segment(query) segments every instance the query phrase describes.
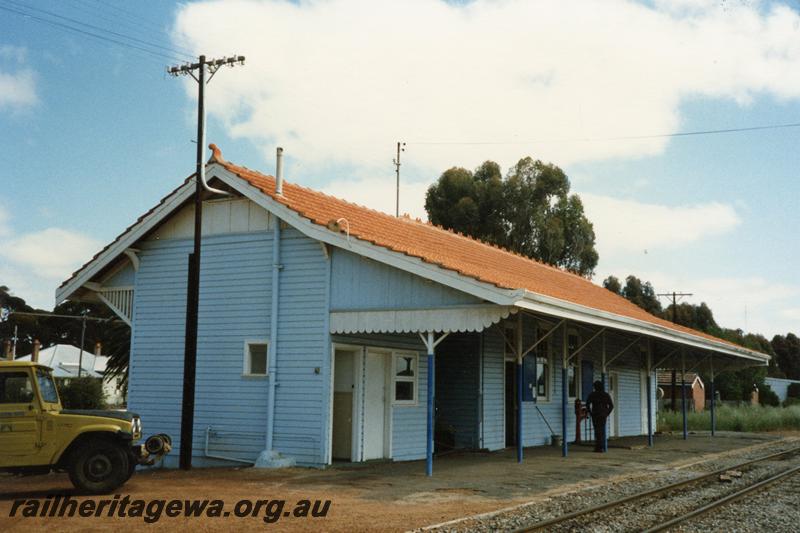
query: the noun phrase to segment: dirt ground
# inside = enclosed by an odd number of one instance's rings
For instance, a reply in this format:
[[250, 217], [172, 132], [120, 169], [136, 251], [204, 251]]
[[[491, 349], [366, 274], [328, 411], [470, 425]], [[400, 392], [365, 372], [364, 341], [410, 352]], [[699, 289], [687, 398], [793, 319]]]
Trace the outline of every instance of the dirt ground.
[[[784, 436], [775, 434], [719, 434], [715, 438], [702, 434], [693, 434], [686, 442], [678, 435], [658, 435], [654, 449], [647, 449], [642, 438], [613, 440], [608, 454], [595, 454], [589, 446], [571, 446], [568, 458], [561, 458], [560, 449], [541, 447], [525, 449], [525, 463], [517, 465], [513, 449], [492, 453], [455, 453], [434, 459], [434, 477], [424, 476], [424, 462], [383, 462], [358, 465], [339, 465], [323, 470], [300, 468], [269, 470], [242, 468], [197, 469], [192, 471], [156, 470], [137, 474], [119, 490], [121, 497], [150, 500], [222, 499], [231, 516], [192, 518], [163, 516], [154, 524], [145, 524], [142, 518], [122, 517], [24, 518], [20, 506], [15, 517], [9, 517], [15, 500], [69, 495], [79, 502], [89, 498], [76, 495], [64, 474], [19, 478], [0, 475], [0, 531], [36, 531], [55, 528], [60, 531], [126, 531], [148, 526], [157, 530], [191, 529], [197, 531], [268, 529], [278, 531], [403, 531], [460, 517], [494, 510], [643, 472], [673, 468], [744, 448], [766, 446]], [[264, 523], [265, 507], [257, 516], [237, 517], [231, 511], [238, 500], [286, 500], [285, 514], [300, 500], [331, 500], [328, 516], [313, 518], [282, 516], [274, 523]]]

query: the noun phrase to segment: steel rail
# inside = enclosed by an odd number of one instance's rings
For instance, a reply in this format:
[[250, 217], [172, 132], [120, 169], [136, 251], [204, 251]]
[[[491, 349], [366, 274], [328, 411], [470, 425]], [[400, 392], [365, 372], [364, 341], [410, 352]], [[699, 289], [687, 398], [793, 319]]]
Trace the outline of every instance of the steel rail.
[[632, 495], [549, 519], [535, 522], [514, 531], [514, 533], [525, 533], [535, 531], [572, 520], [577, 518], [659, 494], [673, 490], [714, 477], [729, 471], [790, 454], [800, 452], [800, 446], [789, 450], [775, 453], [724, 468], [705, 474]]
[[656, 527], [645, 530], [645, 533], [653, 533], [666, 530], [690, 519], [706, 514], [719, 507], [739, 499], [751, 492], [762, 489], [778, 481], [783, 478], [791, 475], [800, 472], [800, 466], [798, 466], [779, 473], [771, 477], [749, 486], [741, 490], [709, 503], [701, 507], [663, 523]]

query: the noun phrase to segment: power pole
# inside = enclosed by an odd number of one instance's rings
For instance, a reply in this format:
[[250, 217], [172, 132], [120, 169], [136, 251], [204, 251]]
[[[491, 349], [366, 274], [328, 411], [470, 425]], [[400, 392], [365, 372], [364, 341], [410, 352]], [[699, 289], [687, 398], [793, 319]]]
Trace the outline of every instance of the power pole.
[[[179, 465], [181, 469], [188, 470], [192, 467], [193, 421], [194, 417], [199, 296], [200, 266], [202, 226], [202, 198], [204, 190], [217, 193], [224, 192], [209, 187], [205, 182], [203, 154], [205, 149], [205, 87], [222, 65], [233, 67], [237, 64], [244, 64], [245, 56], [234, 56], [218, 59], [206, 59], [206, 55], [199, 55], [199, 62], [170, 67], [167, 72], [173, 76], [188, 75], [198, 81], [198, 111], [195, 192], [194, 248], [188, 259], [187, 304], [186, 313], [184, 366]], [[210, 74], [206, 80], [206, 71]]]
[[[692, 293], [679, 293], [674, 291], [670, 293], [661, 293], [656, 295], [659, 297], [671, 297], [672, 301], [672, 322], [676, 324], [677, 300], [679, 297], [692, 296]], [[676, 410], [676, 392], [677, 380], [676, 369], [673, 367], [671, 375], [671, 409], [674, 413]]]
[[397, 142], [397, 147], [396, 158], [392, 160], [396, 168], [396, 217], [399, 217], [399, 199], [400, 177], [400, 168], [401, 164], [400, 159], [401, 151], [405, 151], [406, 142]]

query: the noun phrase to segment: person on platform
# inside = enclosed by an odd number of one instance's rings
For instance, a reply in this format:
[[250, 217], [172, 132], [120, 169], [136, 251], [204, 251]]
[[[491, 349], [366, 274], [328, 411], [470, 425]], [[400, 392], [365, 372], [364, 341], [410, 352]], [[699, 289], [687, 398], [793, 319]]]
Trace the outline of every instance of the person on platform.
[[589, 395], [587, 401], [587, 409], [592, 419], [595, 437], [595, 452], [604, 452], [604, 446], [606, 431], [606, 422], [608, 417], [613, 410], [614, 406], [611, 396], [605, 392], [601, 381], [595, 381], [593, 385], [594, 390]]

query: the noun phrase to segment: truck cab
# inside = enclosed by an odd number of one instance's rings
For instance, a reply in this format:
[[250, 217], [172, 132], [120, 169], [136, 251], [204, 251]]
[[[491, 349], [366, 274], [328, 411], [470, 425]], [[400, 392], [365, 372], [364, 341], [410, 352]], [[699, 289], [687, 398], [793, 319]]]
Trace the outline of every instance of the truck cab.
[[136, 444], [142, 437], [142, 424], [138, 415], [125, 411], [99, 410], [65, 410], [61, 405], [51, 369], [30, 361], [1, 361], [0, 366], [0, 470], [20, 474], [46, 473], [52, 470], [68, 472], [72, 483], [83, 492], [108, 493], [126, 482], [139, 464], [152, 464], [163, 457], [171, 449], [171, 439], [166, 435], [153, 435], [143, 444]]

